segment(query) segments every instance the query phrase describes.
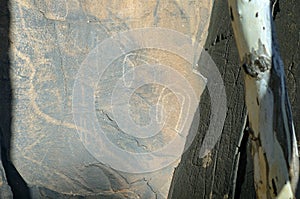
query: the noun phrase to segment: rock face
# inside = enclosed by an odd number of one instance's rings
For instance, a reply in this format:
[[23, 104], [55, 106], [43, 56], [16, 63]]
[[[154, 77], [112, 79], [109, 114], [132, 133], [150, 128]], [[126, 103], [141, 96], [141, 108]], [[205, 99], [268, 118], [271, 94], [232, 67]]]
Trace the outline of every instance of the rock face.
[[9, 61], [8, 57], [9, 43], [8, 35], [9, 31], [9, 13], [7, 3], [6, 1], [0, 1], [0, 8], [1, 12], [0, 19], [0, 52], [0, 147], [1, 156], [0, 165], [0, 198], [12, 198], [12, 193], [7, 181], [6, 174], [3, 166], [4, 161], [7, 160], [7, 150], [9, 141], [11, 133], [10, 132], [11, 105], [10, 103], [11, 99], [11, 86], [9, 76]]
[[[0, 43], [1, 66], [0, 71], [0, 107], [1, 153], [4, 171], [0, 165], [0, 198], [11, 198], [13, 191], [15, 198], [24, 197], [24, 193], [30, 192], [31, 198], [166, 198], [169, 193], [169, 198], [229, 198], [233, 193], [232, 184], [237, 178], [236, 192], [240, 193], [240, 198], [254, 198], [251, 161], [247, 155], [247, 139], [243, 140], [241, 150], [237, 150], [241, 133], [243, 131], [246, 111], [244, 106], [243, 95], [242, 72], [238, 64], [238, 57], [232, 34], [226, 1], [215, 1], [209, 35], [208, 31], [209, 19], [213, 2], [204, 0], [192, 1], [157, 1], [87, 0], [83, 1], [73, 0], [14, 0], [9, 2], [9, 13], [7, 8], [8, 2], [1, 0], [0, 29], [1, 38]], [[161, 27], [175, 30], [189, 36], [193, 42], [198, 41], [206, 48], [216, 64], [224, 80], [226, 88], [228, 111], [221, 138], [214, 150], [209, 153], [203, 158], [199, 158], [198, 154], [210, 120], [210, 98], [207, 89], [201, 97], [200, 110], [201, 114], [199, 132], [192, 143], [191, 148], [184, 154], [178, 167], [179, 159], [163, 169], [146, 173], [135, 174], [118, 171], [100, 161], [87, 149], [85, 140], [78, 134], [78, 125], [74, 124], [73, 99], [74, 84], [84, 61], [89, 54], [99, 43], [119, 32], [148, 27]], [[171, 65], [187, 78], [188, 74], [183, 68], [190, 66], [187, 61], [171, 53], [158, 49], [144, 49], [133, 52], [126, 57], [130, 60], [124, 63], [125, 55], [114, 61], [106, 71], [105, 77], [96, 82], [95, 103], [94, 109], [97, 120], [115, 145], [131, 152], [147, 152], [163, 146], [173, 135], [171, 131], [162, 131], [162, 136], [157, 137], [155, 142], [141, 139], [137, 140], [122, 133], [112, 113], [109, 99], [115, 85], [124, 72], [137, 65], [162, 63]], [[299, 28], [297, 5], [295, 1], [286, 1], [280, 4], [281, 11], [277, 15], [277, 31], [287, 72], [288, 84], [295, 116], [296, 130], [300, 129], [299, 116], [299, 97], [295, 90], [300, 86], [295, 77], [299, 72], [299, 44], [298, 32]], [[164, 94], [161, 86], [146, 85], [137, 89], [132, 97], [130, 113], [134, 121], [142, 125], [148, 124], [149, 116], [149, 105], [155, 104], [163, 96], [162, 104], [170, 109], [180, 105], [179, 100], [167, 90]], [[177, 125], [171, 122], [177, 119], [179, 108], [175, 108], [173, 116], [168, 119], [170, 125]], [[238, 161], [235, 151], [242, 151], [236, 178], [235, 173]], [[198, 82], [189, 80], [193, 86]], [[13, 97], [11, 102], [11, 88]], [[7, 55], [9, 51], [10, 60]]]
[[[104, 162], [99, 161], [91, 151], [86, 148], [94, 144], [78, 134], [81, 127], [74, 123], [74, 110], [72, 106], [74, 102], [74, 85], [78, 76], [86, 74], [80, 70], [84, 66], [83, 62], [92, 50], [101, 42], [119, 32], [148, 27], [158, 27], [172, 29], [187, 35], [194, 41], [201, 41], [202, 46], [206, 39], [212, 3], [208, 1], [123, 1], [119, 0], [107, 1], [97, 1], [93, 0], [81, 1], [46, 0], [38, 1], [10, 1], [10, 57], [11, 79], [14, 99], [12, 105], [12, 144], [10, 157], [17, 170], [26, 182], [33, 198], [82, 198], [166, 198], [168, 193], [174, 169], [178, 163], [179, 159], [162, 169], [146, 173], [136, 174], [118, 171]], [[122, 132], [112, 112], [110, 100], [115, 85], [124, 72], [133, 67], [143, 64], [153, 64], [157, 63], [173, 65], [186, 79], [191, 78], [183, 68], [191, 67], [189, 63], [177, 56], [159, 49], [141, 49], [122, 56], [109, 65], [103, 77], [98, 80], [93, 98], [95, 99], [95, 112], [98, 123], [112, 143], [121, 148], [133, 152], [146, 152], [160, 148], [174, 135], [174, 131], [162, 130], [161, 135], [156, 137], [154, 142], [146, 139], [136, 139]], [[152, 107], [161, 97], [163, 106], [168, 109], [176, 109], [167, 121], [171, 128], [177, 125], [173, 122], [180, 117], [178, 100], [171, 92], [157, 85], [145, 85], [137, 89], [130, 102], [132, 119], [144, 126], [149, 122], [147, 110], [149, 103]], [[199, 80], [194, 82], [197, 92], [201, 91]], [[121, 166], [129, 163], [119, 161]], [[110, 151], [101, 152], [109, 154]]]
[[[183, 156], [181, 162], [175, 172], [170, 193], [172, 193], [171, 198], [233, 198], [238, 198], [249, 199], [256, 198], [253, 183], [253, 168], [250, 150], [247, 136], [239, 140], [238, 136], [243, 132], [243, 121], [246, 111], [244, 105], [244, 100], [243, 74], [240, 68], [239, 63], [237, 49], [235, 44], [229, 16], [227, 1], [216, 1], [212, 13], [209, 33], [205, 47], [219, 68], [223, 77], [227, 95], [228, 112], [221, 138], [219, 143], [212, 152], [212, 154], [203, 159], [199, 158], [195, 155], [202, 141], [204, 133], [206, 132], [209, 118], [204, 118], [199, 128], [199, 132], [189, 150]], [[296, 77], [300, 75], [299, 67], [295, 67], [300, 63], [299, 54], [299, 12], [297, 12], [299, 5], [293, 4], [297, 1], [279, 1], [280, 3], [275, 6], [275, 11], [276, 15], [275, 19], [276, 31], [280, 47], [280, 51], [284, 62], [288, 89], [291, 102], [296, 132], [299, 140], [300, 136], [299, 113], [299, 103], [300, 95], [296, 91], [300, 85]], [[201, 113], [207, 114], [205, 107], [209, 106], [209, 97], [205, 91], [202, 96], [200, 105]], [[245, 135], [247, 135], [247, 129], [246, 127]], [[211, 164], [203, 164], [209, 162]]]

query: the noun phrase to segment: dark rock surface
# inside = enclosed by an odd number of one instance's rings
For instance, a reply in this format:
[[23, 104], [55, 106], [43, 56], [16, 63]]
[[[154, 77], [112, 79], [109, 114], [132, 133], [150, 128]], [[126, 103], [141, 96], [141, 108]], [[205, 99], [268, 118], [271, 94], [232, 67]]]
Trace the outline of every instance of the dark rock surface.
[[[208, 38], [205, 46], [220, 70], [225, 83], [229, 109], [220, 141], [210, 157], [212, 164], [203, 168], [203, 159], [197, 158], [197, 149], [201, 144], [203, 136], [207, 129], [208, 118], [201, 118], [203, 121], [199, 129], [199, 133], [189, 151], [184, 154], [181, 162], [175, 172], [170, 193], [170, 198], [232, 198], [233, 194], [234, 168], [236, 168], [236, 159], [235, 154], [239, 141], [239, 136], [243, 131], [243, 123], [246, 112], [244, 105], [243, 92], [243, 74], [239, 66], [238, 55], [229, 18], [227, 1], [215, 1], [210, 25]], [[277, 34], [279, 42], [281, 55], [285, 65], [288, 89], [291, 102], [294, 119], [295, 128], [299, 141], [300, 135], [300, 130], [299, 101], [300, 95], [299, 91], [300, 81], [296, 79], [300, 74], [299, 67], [300, 61], [299, 57], [300, 41], [300, 36], [299, 32], [300, 28], [299, 13], [300, 5], [293, 1], [280, 0], [280, 9], [276, 8], [277, 12], [275, 19]], [[238, 149], [241, 153], [239, 159], [239, 163], [234, 198], [253, 199], [255, 195], [253, 183], [253, 169], [248, 140], [244, 138], [243, 143]], [[209, 113], [206, 107], [209, 106], [209, 96], [206, 89], [206, 95], [202, 96], [200, 106], [201, 112]]]

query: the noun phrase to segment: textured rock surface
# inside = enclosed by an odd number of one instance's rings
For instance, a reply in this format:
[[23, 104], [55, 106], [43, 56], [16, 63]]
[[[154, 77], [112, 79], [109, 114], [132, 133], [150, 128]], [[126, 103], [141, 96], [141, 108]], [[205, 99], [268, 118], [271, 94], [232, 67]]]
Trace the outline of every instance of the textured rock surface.
[[[240, 145], [238, 136], [242, 133], [243, 125], [243, 119], [245, 115], [244, 97], [242, 72], [239, 65], [237, 49], [234, 41], [227, 4], [227, 1], [215, 1], [211, 21], [208, 38], [205, 47], [219, 68], [225, 83], [226, 91], [228, 98], [228, 112], [221, 138], [217, 146], [210, 157], [203, 159], [197, 158], [197, 151], [202, 141], [204, 133], [206, 132], [209, 118], [204, 118], [199, 129], [199, 133], [189, 151], [185, 153], [174, 175], [171, 192], [173, 198], [232, 198], [234, 177], [234, 172], [237, 159], [235, 156], [236, 151], [241, 152], [235, 188], [236, 192], [235, 198], [251, 199], [255, 198], [253, 182], [253, 172], [251, 156], [246, 137], [242, 142], [241, 147], [235, 148]], [[299, 82], [296, 77], [300, 75], [299, 66], [300, 61], [299, 56], [300, 43], [299, 30], [299, 5], [294, 1], [288, 1], [280, 0], [280, 10], [275, 17], [276, 30], [280, 46], [280, 50], [286, 68], [286, 72], [289, 95], [291, 100], [296, 132], [299, 140], [300, 135], [299, 114], [299, 88]], [[209, 95], [202, 95], [200, 107], [201, 113], [208, 110], [205, 107], [209, 106]], [[209, 158], [211, 163], [207, 166], [203, 166], [203, 161]], [[279, 11], [276, 5], [276, 11]]]
[[[12, 131], [13, 135], [11, 156], [14, 164], [21, 175], [30, 187], [33, 198], [64, 198], [86, 196], [93, 198], [163, 198], [167, 196], [174, 169], [178, 162], [157, 172], [137, 175], [120, 172], [114, 170], [95, 159], [86, 149], [79, 138], [73, 121], [72, 108], [72, 91], [76, 75], [82, 62], [88, 53], [101, 41], [115, 33], [135, 28], [152, 27], [161, 27], [174, 29], [188, 35], [195, 40], [201, 40], [203, 45], [207, 34], [208, 17], [212, 4], [208, 1], [136, 1], [103, 1], [89, 0], [83, 1], [45, 0], [37, 1], [25, 0], [10, 1], [11, 21], [10, 33], [11, 45], [11, 74], [14, 94]], [[115, 143], [120, 143], [119, 131], [110, 112], [105, 103], [122, 71], [118, 67], [118, 59], [117, 64], [113, 65], [107, 75], [110, 79], [101, 80], [96, 99], [96, 109], [99, 122], [112, 137]], [[144, 61], [159, 60], [161, 56], [166, 62], [175, 62], [178, 66], [186, 64], [183, 60], [165, 57], [162, 52], [139, 52], [131, 58], [133, 63], [139, 63]], [[126, 137], [121, 140], [121, 144], [124, 148], [137, 150], [141, 145], [150, 148], [149, 143], [141, 143]], [[141, 122], [147, 120], [146, 116], [141, 116]], [[140, 96], [145, 97], [141, 87]], [[157, 92], [161, 92], [161, 88], [156, 88]], [[161, 136], [160, 142], [165, 142]]]
[[[212, 21], [208, 38], [205, 46], [217, 65], [225, 81], [228, 100], [228, 112], [222, 136], [215, 150], [203, 159], [198, 158], [198, 151], [209, 123], [210, 101], [207, 90], [202, 96], [200, 108], [201, 114], [199, 133], [190, 150], [185, 153], [182, 162], [176, 170], [170, 192], [167, 182], [171, 180], [175, 164], [156, 173], [137, 175], [118, 172], [98, 162], [83, 146], [76, 132], [76, 127], [73, 122], [71, 106], [73, 83], [80, 65], [86, 55], [97, 43], [117, 32], [141, 27], [156, 26], [176, 29], [205, 44], [207, 19], [199, 17], [209, 12], [212, 5], [201, 1], [139, 1], [104, 1], [88, 0], [84, 1], [32, 0], [11, 0], [10, 53], [11, 63], [9, 63], [6, 55], [9, 49], [8, 42], [8, 21], [2, 19], [8, 19], [8, 14], [1, 6], [8, 3], [1, 0], [0, 20], [1, 48], [0, 88], [1, 100], [0, 107], [1, 145], [11, 138], [9, 128], [10, 122], [10, 96], [9, 67], [11, 67], [11, 81], [14, 91], [12, 141], [12, 160], [17, 169], [28, 184], [33, 198], [164, 198], [169, 191], [172, 198], [229, 198], [232, 194], [233, 171], [236, 163], [235, 152], [243, 127], [245, 112], [243, 97], [242, 73], [238, 63], [238, 57], [232, 34], [226, 1], [215, 1]], [[299, 6], [295, 0], [290, 1], [280, 1], [281, 10], [276, 17], [277, 29], [282, 55], [287, 71], [288, 85], [292, 103], [296, 130], [299, 134], [300, 125], [299, 121], [299, 96], [297, 92], [300, 82], [295, 78], [300, 74], [299, 69]], [[254, 198], [251, 161], [246, 155], [247, 147], [242, 147], [243, 154], [240, 158], [242, 163], [239, 169], [236, 189], [240, 194], [236, 198]], [[2, 169], [0, 169], [0, 184], [1, 198], [10, 198], [11, 192]], [[99, 111], [98, 116], [99, 121], [111, 123], [110, 115]], [[12, 176], [6, 172], [8, 178]]]

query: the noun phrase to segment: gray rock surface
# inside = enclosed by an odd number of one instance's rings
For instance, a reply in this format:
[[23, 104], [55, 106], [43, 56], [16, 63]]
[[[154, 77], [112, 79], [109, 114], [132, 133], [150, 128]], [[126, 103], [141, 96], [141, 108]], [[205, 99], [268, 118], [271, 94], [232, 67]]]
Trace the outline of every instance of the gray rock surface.
[[[12, 104], [13, 119], [12, 124], [12, 135], [11, 160], [20, 174], [27, 183], [33, 198], [166, 198], [177, 161], [165, 168], [155, 172], [140, 174], [133, 174], [117, 171], [99, 161], [87, 150], [79, 136], [73, 119], [72, 104], [72, 95], [74, 83], [81, 64], [88, 54], [100, 42], [118, 32], [151, 26], [156, 27], [172, 28], [204, 43], [207, 34], [208, 16], [212, 5], [207, 1], [190, 1], [186, 2], [172, 1], [134, 1], [101, 1], [89, 0], [83, 1], [45, 0], [37, 1], [31, 0], [21, 1], [15, 0], [10, 2], [10, 58], [11, 78], [14, 100]], [[158, 142], [154, 145], [148, 141], [140, 142], [125, 136], [120, 139], [122, 133], [115, 122], [107, 103], [117, 79], [122, 75], [122, 70], [118, 67], [124, 58], [120, 57], [107, 71], [107, 79], [102, 79], [98, 81], [99, 88], [95, 97], [97, 118], [99, 123], [110, 137], [113, 143], [122, 147], [127, 150], [141, 151], [145, 147], [149, 149], [161, 147], [169, 135], [166, 131], [163, 136], [157, 138]], [[146, 62], [161, 60], [165, 63], [173, 62], [179, 66], [187, 65], [182, 59], [169, 57], [166, 53], [149, 50], [145, 52], [139, 51], [132, 58], [132, 63], [139, 64]], [[135, 119], [142, 123], [148, 120], [146, 115], [137, 116], [138, 112], [134, 103], [141, 104], [138, 100], [145, 98], [148, 90], [152, 89], [161, 92], [161, 88], [152, 88], [148, 86], [140, 89], [138, 95], [134, 96], [132, 113]]]
[[[12, 198], [12, 191], [16, 197], [26, 193], [27, 187], [19, 177], [23, 178], [29, 187], [32, 198], [148, 198], [165, 198], [168, 193], [170, 198], [230, 198], [232, 194], [233, 174], [238, 163], [235, 154], [244, 125], [246, 112], [243, 97], [242, 71], [238, 63], [238, 56], [231, 28], [226, 1], [215, 1], [209, 32], [207, 18], [212, 6], [209, 1], [136, 1], [124, 1], [118, 0], [106, 1], [87, 0], [83, 1], [69, 0], [14, 0], [10, 3], [10, 17], [7, 8], [8, 1], [1, 1], [0, 18], [0, 42], [0, 110], [1, 149], [11, 149], [1, 153], [4, 170], [0, 164], [0, 198]], [[177, 162], [159, 171], [145, 174], [131, 174], [117, 171], [95, 159], [82, 143], [78, 135], [72, 112], [72, 95], [74, 82], [78, 71], [87, 54], [101, 41], [120, 31], [151, 26], [170, 28], [186, 34], [203, 44], [218, 66], [226, 87], [228, 111], [222, 135], [215, 149], [204, 158], [199, 158], [198, 153], [210, 120], [210, 98], [207, 89], [201, 97], [200, 109], [201, 113], [199, 132], [189, 150], [184, 154], [178, 167]], [[286, 67], [289, 92], [291, 97], [296, 131], [300, 130], [300, 111], [298, 90], [300, 82], [295, 78], [300, 74], [298, 65], [300, 61], [299, 52], [299, 6], [295, 0], [280, 2], [280, 11], [276, 17], [277, 30], [283, 59]], [[111, 88], [120, 73], [116, 62], [109, 72], [111, 78], [99, 82], [106, 87], [99, 88], [96, 98], [97, 119], [110, 133], [117, 133], [118, 129], [108, 107], [101, 106], [106, 95], [111, 92]], [[254, 198], [251, 160], [247, 146], [247, 140], [244, 140], [241, 148], [242, 152], [238, 173], [237, 198]], [[163, 52], [150, 50], [146, 52], [138, 51], [131, 61], [137, 64], [144, 61], [151, 63], [159, 60], [165, 63], [174, 62], [179, 65], [185, 65], [184, 60], [168, 55]], [[128, 137], [120, 145], [127, 149], [142, 150], [152, 145], [148, 142], [137, 142]], [[140, 114], [135, 120], [142, 123], [147, 120], [147, 114]], [[145, 97], [146, 92], [144, 87], [139, 90], [139, 96]], [[133, 117], [139, 112], [132, 103]], [[11, 89], [13, 89], [13, 104], [10, 97]], [[118, 143], [118, 137], [112, 136], [114, 142]], [[165, 136], [158, 139], [163, 145]], [[13, 123], [10, 131], [10, 119]], [[10, 63], [7, 56], [10, 52]], [[151, 88], [159, 92], [159, 88]], [[10, 159], [16, 168], [12, 167]]]

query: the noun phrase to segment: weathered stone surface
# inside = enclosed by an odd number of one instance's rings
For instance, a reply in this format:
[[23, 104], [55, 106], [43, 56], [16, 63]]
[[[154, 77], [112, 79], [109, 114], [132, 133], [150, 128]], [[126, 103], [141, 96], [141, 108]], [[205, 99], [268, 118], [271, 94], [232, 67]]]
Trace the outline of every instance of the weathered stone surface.
[[[6, 14], [1, 8], [0, 21], [0, 33], [7, 38], [1, 39], [0, 82], [1, 102], [0, 128], [5, 131], [1, 133], [1, 146], [3, 147], [3, 134], [6, 140], [10, 141], [9, 127], [10, 115], [9, 103], [2, 103], [9, 99], [10, 85], [8, 68], [11, 67], [11, 81], [14, 90], [13, 119], [12, 159], [17, 169], [29, 186], [32, 198], [163, 198], [169, 193], [169, 198], [230, 198], [232, 194], [232, 185], [235, 178], [234, 171], [238, 163], [235, 153], [243, 127], [246, 112], [243, 102], [243, 94], [242, 75], [232, 34], [226, 1], [216, 1], [207, 42], [206, 39], [207, 18], [200, 18], [210, 12], [212, 3], [204, 1], [136, 1], [103, 1], [89, 0], [83, 1], [37, 0], [15, 0], [10, 2], [11, 7], [10, 48], [11, 62], [9, 66], [7, 55], [8, 50], [8, 23], [1, 19]], [[184, 155], [181, 163], [176, 170], [171, 189], [169, 185], [176, 163], [158, 172], [136, 175], [116, 171], [100, 163], [88, 152], [79, 139], [73, 120], [71, 107], [73, 83], [81, 63], [87, 54], [101, 41], [117, 32], [149, 26], [171, 28], [184, 33], [203, 44], [206, 42], [205, 46], [217, 65], [224, 79], [228, 98], [228, 113], [221, 138], [214, 151], [204, 158], [198, 158], [198, 152], [209, 123], [210, 101], [207, 89], [202, 96], [200, 105], [201, 117], [199, 132], [191, 147]], [[299, 5], [294, 1], [280, 1], [281, 10], [276, 16], [277, 30], [283, 59], [287, 68], [287, 78], [293, 109], [296, 131], [299, 132], [299, 96], [296, 91], [300, 85], [295, 77], [299, 74], [299, 32]], [[254, 198], [251, 160], [247, 140], [242, 142], [240, 161], [237, 180], [237, 198]], [[110, 113], [99, 110], [97, 119], [109, 129], [115, 128]], [[12, 195], [8, 186], [4, 173], [0, 174], [0, 188], [1, 198], [10, 198]], [[147, 57], [138, 61], [150, 61], [152, 56], [159, 52], [147, 52]], [[142, 115], [137, 121], [143, 122], [148, 115]], [[145, 143], [138, 143], [142, 150]], [[101, 108], [99, 102], [96, 108]], [[138, 55], [145, 55], [139, 51]]]
[[[170, 198], [236, 198], [251, 199], [256, 198], [253, 183], [253, 169], [251, 156], [247, 137], [239, 144], [238, 138], [243, 131], [243, 118], [245, 118], [246, 111], [244, 105], [243, 74], [240, 70], [238, 55], [231, 27], [227, 1], [215, 1], [210, 25], [208, 38], [205, 46], [220, 70], [225, 83], [229, 109], [220, 141], [210, 156], [203, 159], [197, 158], [197, 150], [201, 143], [209, 122], [209, 118], [204, 118], [199, 129], [199, 134], [196, 138], [190, 150], [186, 152], [182, 158], [181, 162], [175, 172], [170, 193]], [[300, 128], [299, 123], [299, 94], [295, 91], [300, 87], [296, 77], [300, 74], [298, 65], [300, 61], [299, 56], [299, 11], [299, 5], [292, 1], [284, 1], [280, 0], [280, 11], [277, 15], [275, 20], [281, 54], [285, 64], [288, 88], [291, 101], [296, 131], [299, 139]], [[203, 110], [205, 116], [209, 113], [205, 107], [209, 106], [209, 98], [208, 93], [202, 96], [200, 106], [202, 114]], [[235, 151], [240, 153], [239, 159], [235, 155]], [[237, 170], [237, 178], [233, 175]], [[235, 194], [233, 197], [233, 188], [235, 188]], [[236, 179], [236, 186], [233, 185]], [[202, 164], [204, 163], [210, 162], [210, 164]]]
[[230, 19], [228, 16], [228, 10], [226, 1], [218, 1], [214, 4], [208, 38], [205, 47], [215, 62], [223, 78], [226, 90], [228, 111], [221, 137], [214, 149], [206, 158], [199, 158], [198, 152], [208, 127], [211, 118], [203, 116], [210, 115], [210, 99], [208, 90], [206, 90], [202, 96], [200, 105], [201, 115], [201, 124], [199, 128], [199, 132], [190, 148], [183, 156], [181, 162], [175, 172], [170, 193], [170, 198], [231, 198], [233, 185], [235, 161], [235, 154], [236, 148], [239, 144], [239, 138], [243, 132], [243, 126], [245, 121], [246, 109], [244, 105], [244, 92], [242, 71], [238, 63], [239, 59], [232, 32]]
[[[166, 198], [169, 188], [174, 169], [178, 161], [159, 171], [145, 174], [132, 174], [117, 171], [101, 163], [90, 154], [84, 146], [78, 136], [72, 113], [72, 94], [75, 78], [82, 62], [90, 51], [100, 42], [118, 32], [145, 27], [161, 27], [173, 29], [183, 33], [204, 44], [206, 37], [212, 3], [208, 1], [123, 1], [119, 0], [109, 1], [102, 1], [88, 0], [84, 1], [42, 0], [38, 1], [30, 0], [15, 0], [10, 2], [11, 20], [10, 34], [11, 44], [11, 74], [14, 94], [12, 131], [13, 135], [11, 156], [14, 164], [21, 175], [30, 187], [32, 198]], [[120, 138], [120, 131], [105, 101], [110, 96], [115, 83], [122, 73], [118, 65], [122, 61], [122, 57], [109, 68], [107, 75], [108, 79], [99, 80], [99, 89], [96, 97], [96, 110], [98, 121], [110, 136], [113, 142], [127, 150], [133, 149], [135, 151], [160, 147], [168, 138], [168, 132], [157, 138], [160, 141], [153, 145], [148, 141], [137, 141], [127, 136]], [[179, 68], [188, 64], [180, 58], [169, 57], [163, 52], [149, 50], [145, 52], [138, 51], [135, 56], [130, 57], [132, 63], [139, 64], [143, 62], [155, 63], [158, 59], [164, 63], [175, 63]], [[137, 95], [133, 96], [132, 113], [135, 119], [142, 123], [147, 121], [147, 114], [137, 117], [138, 111], [134, 103], [142, 104], [139, 97], [147, 97], [144, 89], [153, 89], [156, 93], [161, 93], [162, 88], [152, 88], [148, 86], [137, 91]], [[152, 103], [150, 98], [150, 102], [144, 100], [144, 103]], [[153, 101], [157, 100], [158, 95], [154, 97]]]
[[295, 2], [298, 2], [294, 0], [290, 1], [283, 1], [283, 0], [279, 2], [279, 6], [278, 11], [275, 18], [276, 31], [279, 42], [280, 53], [283, 59], [284, 63], [288, 90], [294, 118], [294, 123], [297, 135], [297, 140], [300, 141], [300, 105], [300, 97], [298, 89], [299, 89], [300, 83], [299, 79], [296, 77], [300, 75], [300, 68], [298, 67], [300, 63], [300, 35], [299, 37], [300, 21], [299, 22], [300, 13], [296, 11], [300, 9], [300, 5]]

